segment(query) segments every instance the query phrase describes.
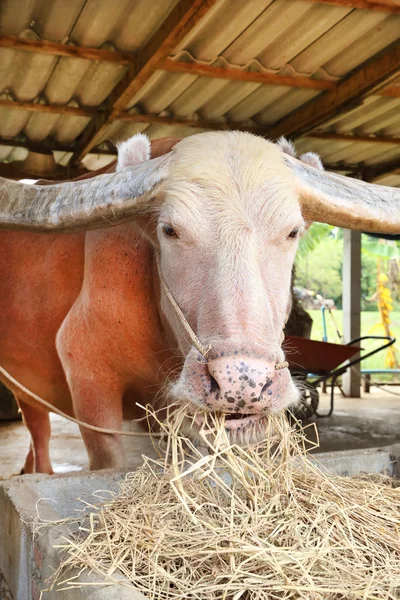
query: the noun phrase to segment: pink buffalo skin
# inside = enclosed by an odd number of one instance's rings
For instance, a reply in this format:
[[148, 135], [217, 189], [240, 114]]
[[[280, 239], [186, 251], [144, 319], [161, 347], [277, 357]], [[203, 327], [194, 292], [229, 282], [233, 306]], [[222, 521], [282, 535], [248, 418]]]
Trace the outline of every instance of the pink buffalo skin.
[[[183, 401], [194, 408], [224, 412], [236, 417], [229, 421], [231, 431], [254, 427], [268, 412], [280, 410], [299, 398], [287, 369], [275, 370], [275, 364], [285, 358], [278, 342], [289, 308], [290, 275], [297, 243], [288, 234], [301, 228], [303, 223], [296, 198], [289, 197], [292, 207], [285, 219], [280, 218], [280, 202], [274, 210], [275, 218], [285, 227], [265, 240], [267, 260], [263, 259], [261, 232], [257, 228], [266, 217], [261, 207], [255, 217], [238, 214], [237, 222], [227, 214], [233, 246], [228, 248], [223, 238], [227, 234], [219, 220], [226, 210], [221, 202], [217, 218], [210, 208], [206, 218], [196, 211], [203, 210], [203, 202], [189, 208], [194, 220], [191, 231], [188, 217], [179, 221], [178, 208], [183, 199], [168, 200], [168, 194], [158, 217], [158, 242], [150, 218], [103, 230], [64, 234], [43, 234], [0, 231], [0, 365], [24, 386], [67, 414], [94, 425], [121, 430], [124, 404], [134, 407], [136, 402], [155, 403], [171, 372], [173, 381], [169, 388], [170, 398]], [[23, 472], [52, 472], [49, 454], [50, 425], [48, 412], [14, 387], [32, 441]], [[82, 428], [81, 432], [88, 452], [92, 469], [126, 466], [126, 460], [120, 436], [103, 434]], [[212, 343], [212, 350], [204, 361], [183, 333], [173, 309], [162, 294], [153, 251], [160, 247], [163, 273], [188, 320], [204, 344]], [[177, 140], [169, 140], [153, 149], [154, 156], [170, 150]], [[180, 232], [179, 238], [163, 234], [168, 224]], [[218, 253], [210, 240], [222, 235]], [[179, 179], [186, 173], [184, 164], [179, 172]], [[206, 230], [209, 223], [214, 228], [211, 236]], [[205, 231], [199, 240], [193, 236]]]

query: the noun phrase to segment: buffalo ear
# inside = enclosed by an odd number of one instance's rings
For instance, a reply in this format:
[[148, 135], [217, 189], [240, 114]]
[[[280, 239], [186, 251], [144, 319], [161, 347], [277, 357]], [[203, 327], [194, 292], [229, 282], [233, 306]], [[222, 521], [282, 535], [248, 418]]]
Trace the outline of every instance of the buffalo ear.
[[128, 166], [133, 166], [150, 159], [157, 158], [169, 153], [177, 143], [181, 141], [181, 138], [169, 137], [157, 139], [150, 142], [149, 138], [145, 134], [139, 133], [125, 141], [117, 144], [118, 152], [118, 159], [115, 170], [118, 171]]
[[286, 139], [283, 135], [277, 140], [276, 144], [280, 151], [287, 155], [291, 157], [296, 158], [305, 164], [312, 166], [320, 170], [324, 170], [323, 164], [321, 159], [317, 153], [311, 152], [304, 153], [298, 156], [297, 151], [292, 141]]
[[125, 141], [117, 144], [118, 152], [118, 157], [116, 171], [119, 171], [128, 166], [133, 166], [150, 159], [151, 151], [150, 140], [146, 135], [139, 133]]

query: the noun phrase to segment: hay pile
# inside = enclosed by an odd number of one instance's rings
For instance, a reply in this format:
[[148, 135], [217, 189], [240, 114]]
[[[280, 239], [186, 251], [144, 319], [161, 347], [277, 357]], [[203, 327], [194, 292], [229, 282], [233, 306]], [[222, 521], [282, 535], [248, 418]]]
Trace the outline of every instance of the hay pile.
[[267, 442], [246, 450], [230, 445], [223, 426], [223, 417], [214, 419], [204, 428], [203, 439], [209, 450], [206, 455], [178, 434], [183, 413], [179, 410], [165, 427], [168, 459], [156, 461], [145, 458], [143, 466], [124, 480], [117, 495], [85, 519], [75, 540], [66, 546], [66, 555], [51, 584], [55, 589], [79, 585], [79, 579], [73, 578], [70, 569], [95, 572], [111, 582], [119, 571], [149, 599], [253, 600], [294, 599], [354, 600], [400, 599], [400, 489], [388, 485], [389, 479], [348, 478], [327, 476], [308, 458], [304, 431], [295, 431], [283, 416], [270, 419], [266, 433]]

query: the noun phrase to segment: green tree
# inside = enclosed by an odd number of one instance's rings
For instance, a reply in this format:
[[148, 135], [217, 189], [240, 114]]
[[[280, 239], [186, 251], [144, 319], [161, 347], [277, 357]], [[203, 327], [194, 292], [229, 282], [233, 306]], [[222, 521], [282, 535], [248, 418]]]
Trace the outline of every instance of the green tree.
[[[296, 263], [296, 285], [312, 290], [326, 298], [332, 298], [339, 309], [342, 304], [342, 274], [343, 252], [343, 231], [325, 224], [313, 223], [300, 242]], [[377, 310], [376, 303], [368, 303], [367, 299], [375, 293], [377, 276], [377, 256], [393, 260], [399, 256], [399, 245], [394, 243], [383, 245], [376, 239], [362, 235], [362, 271], [361, 276], [362, 310]]]
[[320, 294], [325, 298], [333, 299], [338, 307], [341, 307], [342, 293], [342, 266], [343, 244], [341, 240], [337, 240], [325, 232], [325, 235], [312, 250], [298, 255], [296, 262], [296, 284]]

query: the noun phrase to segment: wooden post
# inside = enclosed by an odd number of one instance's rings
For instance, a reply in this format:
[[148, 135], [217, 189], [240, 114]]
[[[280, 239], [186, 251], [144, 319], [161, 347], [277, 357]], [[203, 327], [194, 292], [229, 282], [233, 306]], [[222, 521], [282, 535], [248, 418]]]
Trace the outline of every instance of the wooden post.
[[[344, 230], [343, 274], [343, 320], [344, 342], [347, 343], [353, 339], [360, 337], [361, 327], [361, 233], [358, 231]], [[360, 366], [359, 364], [346, 372], [343, 376], [343, 389], [345, 394], [351, 397], [358, 398], [361, 396], [360, 389], [361, 380], [360, 375]]]

